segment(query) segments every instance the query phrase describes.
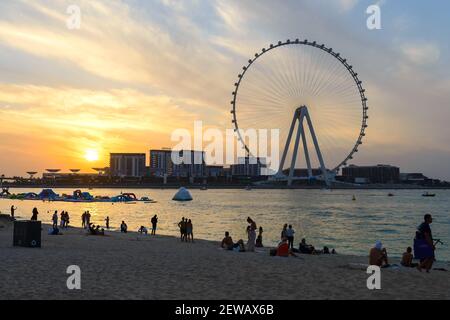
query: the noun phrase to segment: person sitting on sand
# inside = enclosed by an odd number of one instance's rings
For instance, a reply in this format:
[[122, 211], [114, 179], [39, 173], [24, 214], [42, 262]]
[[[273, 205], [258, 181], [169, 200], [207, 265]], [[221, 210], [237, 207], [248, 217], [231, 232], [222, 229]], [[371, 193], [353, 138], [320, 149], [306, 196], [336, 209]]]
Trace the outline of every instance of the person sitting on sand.
[[141, 226], [138, 231], [138, 233], [147, 235], [148, 232], [146, 227], [145, 226]]
[[61, 234], [60, 233], [58, 227], [56, 226], [57, 227], [53, 227], [49, 229], [48, 234], [51, 235], [63, 235]]
[[405, 251], [402, 256], [401, 265], [405, 267], [417, 267], [418, 265], [417, 263], [413, 263], [413, 258], [412, 249], [413, 248], [409, 247], [406, 249], [406, 253]]
[[122, 233], [127, 233], [127, 228], [128, 228], [126, 223], [123, 221], [122, 222], [120, 226], [120, 229]]
[[287, 237], [284, 237], [278, 245], [276, 251], [276, 256], [285, 257], [289, 257], [290, 255], [296, 257], [295, 253], [291, 250], [289, 245], [289, 241]]
[[100, 229], [100, 225], [97, 225], [96, 229], [95, 227], [95, 231], [96, 235], [101, 235], [103, 236], [104, 235], [104, 231], [103, 227], [102, 229]]
[[369, 265], [382, 267], [386, 267], [390, 264], [388, 264], [388, 259], [387, 252], [386, 248], [383, 248], [381, 241], [377, 241], [374, 248], [371, 249], [369, 255]]
[[288, 240], [285, 236], [278, 245], [277, 249], [276, 256], [287, 257], [289, 256], [289, 245]]
[[257, 236], [255, 247], [262, 248], [263, 246], [262, 240], [263, 228], [261, 227], [259, 227], [259, 229], [258, 238]]
[[303, 238], [300, 243], [299, 246], [299, 252], [303, 254], [315, 254], [316, 252], [315, 248], [313, 246], [306, 243], [306, 239], [304, 238]]
[[226, 233], [225, 231], [225, 236], [223, 240], [222, 239], [221, 247], [224, 249], [229, 250], [233, 250], [239, 248], [240, 253], [245, 251], [245, 248], [243, 240], [241, 238], [237, 243], [233, 243], [232, 237], [230, 235], [228, 231]]

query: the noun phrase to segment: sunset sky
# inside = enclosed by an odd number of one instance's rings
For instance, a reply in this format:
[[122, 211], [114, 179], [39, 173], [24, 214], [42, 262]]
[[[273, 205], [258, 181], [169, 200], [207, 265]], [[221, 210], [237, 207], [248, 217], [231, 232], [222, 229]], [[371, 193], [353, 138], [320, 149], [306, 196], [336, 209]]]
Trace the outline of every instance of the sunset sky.
[[[370, 108], [369, 127], [365, 143], [354, 160], [355, 164], [391, 164], [400, 166], [403, 172], [423, 172], [429, 176], [450, 180], [450, 2], [446, 0], [425, 1], [301, 0], [270, 1], [266, 0], [112, 0], [104, 1], [12, 0], [0, 2], [0, 174], [23, 175], [29, 170], [42, 171], [46, 168], [80, 168], [87, 172], [93, 167], [108, 166], [110, 152], [147, 152], [151, 148], [171, 147], [170, 134], [176, 128], [192, 128], [194, 120], [203, 120], [205, 125], [222, 129], [231, 128], [230, 99], [236, 77], [247, 60], [263, 47], [279, 40], [305, 38], [325, 43], [345, 55], [352, 63], [366, 87]], [[382, 10], [382, 30], [367, 30], [365, 8], [377, 2]], [[77, 4], [82, 11], [81, 30], [69, 30], [66, 26], [67, 6]]]

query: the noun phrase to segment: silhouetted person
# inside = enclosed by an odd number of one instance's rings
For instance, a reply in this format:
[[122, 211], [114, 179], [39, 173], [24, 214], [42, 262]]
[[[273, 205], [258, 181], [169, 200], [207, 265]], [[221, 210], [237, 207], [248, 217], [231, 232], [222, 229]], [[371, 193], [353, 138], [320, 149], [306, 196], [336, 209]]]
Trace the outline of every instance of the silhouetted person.
[[154, 235], [156, 234], [157, 225], [158, 221], [158, 219], [157, 215], [154, 215], [151, 220], [152, 228], [151, 234]]
[[15, 205], [12, 205], [11, 208], [11, 218], [13, 218], [14, 220], [15, 216], [15, 212], [17, 209], [18, 208], [13, 206]]
[[435, 246], [433, 240], [432, 233], [430, 225], [433, 221], [432, 217], [429, 213], [424, 216], [424, 221], [418, 228], [416, 235], [416, 241], [419, 245], [417, 250], [416, 248], [416, 258], [420, 258], [420, 263], [418, 267], [419, 270], [425, 269], [428, 273], [431, 268], [434, 262], [435, 256]]
[[105, 220], [106, 224], [106, 227], [109, 231], [110, 226], [109, 225], [110, 219], [108, 215]]
[[120, 227], [122, 233], [127, 233], [127, 225], [123, 220]]
[[31, 221], [37, 221], [38, 219], [38, 215], [39, 213], [36, 207], [34, 209], [33, 207]]

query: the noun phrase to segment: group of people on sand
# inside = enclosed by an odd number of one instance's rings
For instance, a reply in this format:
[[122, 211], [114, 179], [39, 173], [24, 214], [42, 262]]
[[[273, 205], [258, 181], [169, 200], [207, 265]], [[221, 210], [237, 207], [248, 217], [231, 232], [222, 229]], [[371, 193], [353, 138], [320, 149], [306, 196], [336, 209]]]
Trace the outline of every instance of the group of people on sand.
[[99, 225], [97, 225], [97, 226], [91, 223], [90, 223], [88, 227], [89, 233], [90, 235], [99, 236], [104, 236], [105, 234], [105, 230]]
[[177, 225], [180, 231], [181, 239], [182, 242], [194, 242], [193, 229], [193, 225], [192, 220], [184, 217], [182, 217], [182, 219]]
[[[60, 216], [60, 222], [59, 227], [63, 229], [67, 229], [69, 227], [70, 219], [69, 213], [66, 211], [61, 211]], [[58, 226], [58, 211], [56, 210], [53, 215], [52, 218], [53, 228], [57, 228]]]
[[[412, 248], [408, 247], [402, 256], [401, 265], [405, 267], [417, 268], [419, 271], [426, 270], [427, 274], [431, 270], [435, 259], [435, 253], [436, 245], [434, 242], [430, 225], [433, 221], [431, 214], [426, 214], [423, 221], [416, 230], [416, 234], [414, 239], [415, 257], [412, 253]], [[383, 246], [381, 241], [376, 241], [375, 246], [369, 251], [369, 264], [381, 267], [382, 268], [386, 268], [391, 266], [389, 263], [387, 249]], [[413, 263], [413, 258], [419, 259], [419, 263]]]
[[81, 217], [82, 223], [82, 228], [86, 228], [85, 229], [89, 227], [90, 225], [90, 223], [91, 215], [89, 211], [85, 211], [82, 215]]
[[[327, 246], [322, 250], [317, 250], [311, 245], [307, 244], [305, 239], [302, 239], [299, 245], [299, 249], [293, 248], [295, 231], [291, 225], [285, 224], [283, 227], [281, 234], [281, 240], [276, 248], [269, 250], [270, 255], [286, 257], [291, 256], [297, 256], [296, 253], [307, 254], [336, 254], [335, 249], [330, 250]], [[262, 240], [263, 229], [261, 226], [257, 228], [256, 222], [250, 217], [246, 218], [248, 224], [246, 229], [248, 240], [246, 246], [241, 238], [238, 242], [234, 242], [228, 230], [225, 232], [225, 236], [222, 240], [221, 247], [226, 250], [231, 250], [241, 252], [249, 251], [250, 252], [254, 252], [256, 247], [263, 247]], [[258, 228], [258, 236], [256, 239], [256, 231]]]

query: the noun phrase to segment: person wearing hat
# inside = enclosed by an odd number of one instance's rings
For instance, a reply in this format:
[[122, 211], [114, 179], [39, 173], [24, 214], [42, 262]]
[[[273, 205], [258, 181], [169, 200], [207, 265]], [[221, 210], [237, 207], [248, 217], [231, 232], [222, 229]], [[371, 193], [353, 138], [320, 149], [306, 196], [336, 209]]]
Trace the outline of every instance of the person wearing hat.
[[371, 249], [369, 255], [369, 264], [371, 265], [380, 266], [378, 267], [388, 266], [388, 259], [387, 252], [386, 248], [383, 248], [381, 241], [377, 241], [374, 248]]

